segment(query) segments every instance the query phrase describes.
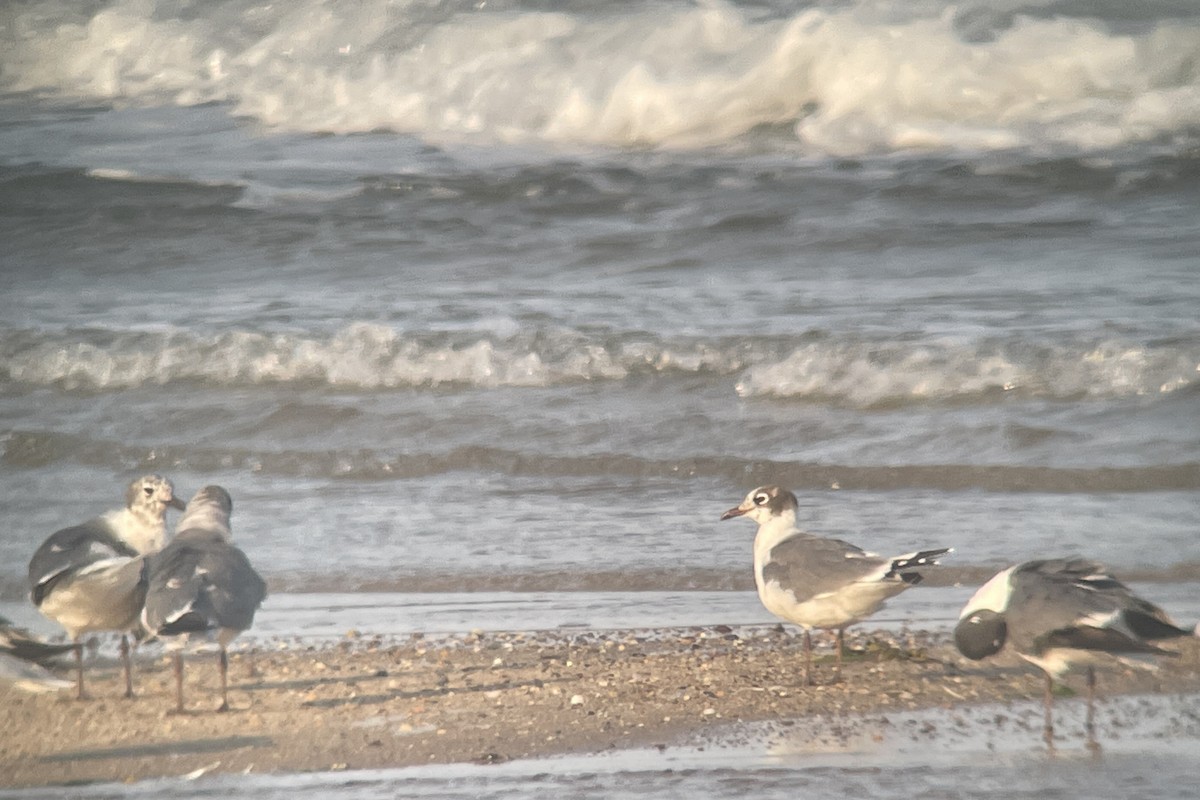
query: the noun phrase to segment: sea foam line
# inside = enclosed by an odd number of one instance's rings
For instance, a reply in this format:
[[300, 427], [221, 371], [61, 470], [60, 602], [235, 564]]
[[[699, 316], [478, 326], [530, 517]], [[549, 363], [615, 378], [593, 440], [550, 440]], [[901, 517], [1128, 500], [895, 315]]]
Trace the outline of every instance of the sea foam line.
[[1200, 384], [1200, 343], [1185, 341], [1154, 347], [1126, 340], [1041, 343], [1022, 341], [891, 341], [821, 335], [820, 340], [795, 344], [796, 337], [665, 338], [633, 333], [590, 334], [563, 328], [491, 335], [475, 331], [408, 333], [375, 323], [355, 323], [325, 335], [237, 330], [203, 334], [180, 330], [0, 331], [0, 385], [48, 386], [67, 391], [116, 391], [189, 382], [218, 387], [290, 385], [348, 391], [383, 391], [401, 388], [538, 388], [597, 381], [620, 382], [644, 374], [681, 375], [705, 374], [729, 379], [730, 389], [745, 399], [770, 398], [868, 408], [932, 402], [996, 402], [1002, 395], [1076, 400], [1165, 395]]
[[765, 126], [788, 131], [787, 146], [843, 156], [898, 150], [1068, 147], [1089, 151], [1172, 136], [1189, 137], [1200, 122], [1200, 27], [1194, 18], [1154, 19], [1148, 10], [1141, 26], [1119, 29], [1097, 18], [1003, 14], [990, 3], [808, 5], [764, 15], [761, 7], [719, 2], [632, 4], [581, 10], [497, 9], [481, 4], [405, 4], [373, 0], [348, 5], [316, 0], [264, 5], [253, 0], [181, 5], [188, 13], [172, 14], [172, 5], [160, 2], [151, 16], [142, 0], [120, 0], [95, 7], [64, 0], [15, 7], [12, 24], [0, 27], [0, 73], [6, 90], [143, 105], [227, 102], [235, 113], [279, 129], [347, 133], [389, 130], [441, 141], [463, 139], [612, 146], [706, 147], [727, 144]]

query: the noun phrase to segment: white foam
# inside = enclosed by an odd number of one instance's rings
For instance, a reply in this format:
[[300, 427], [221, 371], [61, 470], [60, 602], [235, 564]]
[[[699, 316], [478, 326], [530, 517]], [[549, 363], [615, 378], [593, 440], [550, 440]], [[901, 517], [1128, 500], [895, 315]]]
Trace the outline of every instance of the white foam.
[[220, 180], [204, 180], [189, 176], [152, 173], [147, 173], [123, 168], [95, 167], [85, 170], [86, 176], [99, 180], [108, 180], [128, 183], [159, 184], [183, 182], [196, 186], [203, 186], [212, 188], [227, 187], [237, 187], [241, 185], [235, 182]]
[[541, 141], [573, 145], [694, 147], [726, 144], [763, 125], [793, 129], [795, 145], [809, 151], [847, 155], [899, 149], [1069, 147], [1087, 151], [1194, 131], [1200, 122], [1200, 26], [1193, 20], [1148, 21], [1131, 32], [1116, 32], [1096, 19], [1017, 17], [974, 38], [961, 31], [963, 16], [991, 9], [920, 4], [883, 8], [870, 3], [801, 9], [779, 17], [725, 3], [632, 5], [583, 13], [412, 6], [379, 0], [334, 5], [323, 0], [264, 5], [248, 0], [189, 7], [188, 15], [173, 16], [170, 4], [117, 0], [89, 17], [72, 0], [52, 0], [13, 11], [12, 25], [0, 26], [0, 71], [6, 89], [137, 104], [229, 102], [237, 112], [279, 129], [345, 133], [389, 129], [432, 140]]
[[884, 345], [850, 341], [804, 345], [784, 358], [750, 366], [735, 387], [741, 397], [770, 397], [821, 400], [837, 398], [859, 407], [930, 400], [939, 401], [974, 398], [1014, 391], [1029, 396], [1068, 397], [1113, 397], [1167, 393], [1194, 384], [1198, 378], [1194, 364], [1199, 353], [1170, 348], [1155, 350], [1111, 340], [1092, 347], [1015, 348], [1017, 355], [990, 346], [945, 344]]
[[553, 386], [584, 381], [619, 381], [639, 373], [725, 375], [741, 397], [769, 397], [844, 402], [857, 407], [932, 401], [989, 401], [1008, 391], [1036, 397], [1118, 397], [1173, 392], [1200, 382], [1200, 353], [1186, 343], [1157, 349], [1121, 341], [1069, 346], [928, 341], [899, 343], [836, 338], [800, 346], [781, 359], [770, 344], [743, 341], [664, 340], [639, 336], [593, 338], [573, 330], [519, 331], [512, 335], [474, 331], [406, 333], [386, 325], [358, 321], [327, 335], [238, 330], [207, 334], [154, 326], [93, 335], [64, 331], [33, 336], [17, 331], [0, 337], [0, 349], [6, 356], [0, 380], [76, 390], [113, 390], [191, 380], [223, 386], [274, 384], [313, 384], [355, 390], [465, 385], [484, 388]]
[[485, 387], [547, 385], [564, 381], [623, 378], [628, 370], [617, 357], [595, 343], [541, 353], [518, 342], [495, 342], [486, 338], [463, 344], [433, 343], [406, 337], [386, 326], [356, 322], [328, 338], [244, 331], [198, 336], [179, 333], [118, 336], [115, 342], [44, 340], [20, 347], [6, 363], [7, 376], [15, 382], [37, 385], [60, 385], [69, 389], [117, 389], [192, 380], [227, 385], [282, 383], [319, 383], [342, 388], [373, 389], [461, 384]]

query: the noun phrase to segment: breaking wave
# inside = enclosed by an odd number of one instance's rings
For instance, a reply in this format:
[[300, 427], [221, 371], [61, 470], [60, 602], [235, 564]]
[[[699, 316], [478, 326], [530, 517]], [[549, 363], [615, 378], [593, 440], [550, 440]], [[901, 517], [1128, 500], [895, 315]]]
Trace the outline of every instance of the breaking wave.
[[288, 385], [346, 391], [382, 391], [404, 388], [454, 388], [544, 387], [591, 381], [620, 381], [643, 375], [707, 375], [725, 381], [743, 398], [771, 398], [838, 403], [863, 408], [932, 402], [993, 402], [1006, 395], [1074, 399], [1166, 394], [1195, 387], [1200, 381], [1200, 346], [1186, 341], [1154, 347], [1121, 340], [1074, 344], [899, 342], [820, 336], [797, 347], [795, 338], [743, 337], [720, 340], [670, 338], [628, 333], [598, 335], [564, 329], [481, 335], [477, 332], [405, 333], [381, 324], [355, 323], [327, 335], [239, 330], [204, 334], [181, 330], [0, 331], [0, 386], [53, 387], [65, 391], [104, 392], [188, 382], [220, 387]]
[[775, 8], [731, 3], [567, 4], [549, 11], [543, 4], [305, 0], [272, 4], [241, 0], [202, 4], [181, 0], [43, 1], [6, 4], [0, 26], [0, 87], [10, 92], [37, 92], [53, 98], [143, 105], [225, 103], [237, 114], [277, 129], [339, 133], [395, 131], [433, 140], [479, 137], [491, 141], [683, 147], [720, 145], [765, 132], [812, 152], [848, 155], [903, 149], [996, 149], [1063, 146], [1086, 150], [1193, 135], [1200, 121], [1200, 24], [1178, 8], [1115, 12], [1068, 3], [780, 3]]
[[752, 365], [735, 385], [742, 397], [766, 397], [846, 400], [858, 407], [943, 399], [995, 396], [1009, 392], [1042, 397], [1081, 398], [1170, 393], [1194, 385], [1200, 377], [1200, 352], [1186, 349], [1153, 349], [1121, 342], [1103, 342], [1089, 348], [1021, 347], [1012, 348], [908, 345], [812, 344], [802, 346], [783, 359]]
[[0, 380], [35, 386], [57, 386], [67, 390], [104, 391], [191, 381], [221, 386], [249, 386], [267, 384], [321, 385], [336, 389], [365, 390], [456, 385], [480, 387], [536, 387], [589, 380], [621, 380], [636, 371], [735, 372], [745, 364], [738, 348], [712, 348], [702, 343], [665, 344], [651, 341], [608, 342], [569, 332], [488, 338], [427, 334], [405, 335], [385, 325], [353, 324], [324, 338], [308, 334], [237, 331], [200, 335], [182, 331], [90, 332], [47, 336], [26, 330], [0, 335]]

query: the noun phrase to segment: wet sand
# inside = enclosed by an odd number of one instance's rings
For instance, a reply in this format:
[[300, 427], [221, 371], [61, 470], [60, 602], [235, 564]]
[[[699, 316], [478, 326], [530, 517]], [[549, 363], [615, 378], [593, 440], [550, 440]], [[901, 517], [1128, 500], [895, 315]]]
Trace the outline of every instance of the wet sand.
[[[109, 660], [89, 670], [90, 700], [76, 701], [72, 694], [36, 695], [0, 688], [0, 786], [21, 787], [96, 781], [127, 781], [200, 772], [288, 772], [375, 768], [451, 762], [495, 763], [534, 756], [671, 745], [744, 722], [769, 721], [826, 736], [840, 728], [829, 721], [857, 715], [1037, 700], [1044, 685], [1039, 674], [1011, 659], [975, 664], [959, 658], [944, 634], [853, 631], [847, 641], [856, 649], [835, 681], [828, 649], [820, 650], [817, 687], [802, 686], [801, 637], [778, 626], [716, 627], [624, 632], [479, 633], [430, 639], [414, 637], [401, 640], [350, 634], [332, 646], [308, 647], [270, 641], [231, 656], [231, 712], [217, 713], [215, 657], [197, 654], [188, 660], [185, 714], [174, 714], [173, 679], [168, 663], [155, 652], [139, 655], [136, 699], [123, 700], [120, 670]], [[1191, 640], [1175, 645], [1182, 657], [1163, 660], [1159, 671], [1119, 670], [1101, 674], [1100, 695], [1200, 691], [1200, 641]], [[1033, 747], [1041, 736], [1035, 719], [1028, 732]], [[1068, 739], [1082, 735], [1064, 723], [1059, 733]], [[1063, 695], [1059, 704], [1083, 702]]]

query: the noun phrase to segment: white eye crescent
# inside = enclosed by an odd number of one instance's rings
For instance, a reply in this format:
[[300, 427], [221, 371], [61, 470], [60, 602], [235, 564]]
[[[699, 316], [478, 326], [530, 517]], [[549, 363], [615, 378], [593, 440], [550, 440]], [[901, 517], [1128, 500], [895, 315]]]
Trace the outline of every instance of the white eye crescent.
[[770, 499], [769, 495], [765, 493], [759, 493], [752, 499], [756, 505], [764, 505], [768, 503]]

